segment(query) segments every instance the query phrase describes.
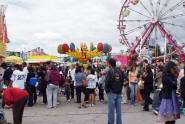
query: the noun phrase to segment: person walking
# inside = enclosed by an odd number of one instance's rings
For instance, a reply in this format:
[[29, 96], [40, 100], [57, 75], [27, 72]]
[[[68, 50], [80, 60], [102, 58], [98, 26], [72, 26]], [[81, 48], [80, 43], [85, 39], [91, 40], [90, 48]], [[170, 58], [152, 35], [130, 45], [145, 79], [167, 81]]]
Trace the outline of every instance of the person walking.
[[27, 72], [23, 71], [22, 67], [20, 65], [17, 64], [14, 66], [15, 70], [13, 72], [12, 77], [11, 75], [11, 80], [9, 86], [10, 87], [16, 88], [25, 89], [25, 85], [27, 74]]
[[165, 124], [175, 124], [175, 121], [180, 118], [180, 110], [179, 103], [178, 99], [176, 95], [177, 84], [177, 80], [175, 76], [176, 66], [176, 64], [175, 63], [170, 61], [167, 65], [166, 64], [165, 70], [162, 75], [162, 82], [163, 86], [162, 91], [162, 99], [161, 104], [159, 109], [158, 120], [158, 121], [163, 122], [165, 122]]
[[40, 85], [43, 98], [42, 104], [47, 104], [47, 96], [46, 91], [47, 87], [47, 83], [44, 79], [45, 75], [46, 77], [47, 72], [45, 71], [47, 71], [45, 67], [41, 67], [40, 72], [38, 78], [40, 82]]
[[[82, 80], [86, 80], [86, 76], [82, 73], [82, 69], [83, 70], [81, 66], [77, 66], [75, 73], [75, 77], [76, 87], [76, 94], [77, 98], [78, 108], [81, 108], [82, 106], [82, 105], [86, 108], [87, 107], [86, 102], [87, 100], [88, 102], [88, 95], [86, 87], [85, 88], [82, 84]], [[85, 96], [84, 95], [84, 100], [81, 106], [81, 93], [83, 92]]]
[[71, 82], [70, 86], [71, 96], [72, 101], [74, 98], [74, 87], [75, 73], [75, 65], [73, 64], [72, 63], [68, 72], [68, 75], [66, 76], [70, 77]]
[[95, 103], [94, 104], [95, 98], [95, 94], [96, 82], [98, 82], [97, 75], [95, 75], [95, 70], [91, 68], [90, 71], [90, 73], [87, 77], [87, 79], [88, 87], [87, 87], [89, 95], [89, 106], [93, 107]]
[[108, 98], [108, 124], [114, 124], [114, 109], [116, 108], [117, 115], [117, 119], [116, 124], [122, 124], [122, 120], [121, 103], [122, 99], [121, 98], [122, 90], [124, 79], [123, 73], [120, 68], [116, 68], [116, 61], [112, 58], [108, 60], [109, 67], [110, 69], [107, 73], [105, 80], [105, 88]]
[[145, 71], [144, 78], [143, 76], [144, 82], [144, 96], [145, 100], [143, 110], [145, 111], [149, 111], [149, 104], [152, 103], [152, 99], [150, 97], [150, 93], [152, 92], [153, 88], [153, 73], [151, 69], [150, 65], [147, 65]]
[[30, 67], [32, 66], [28, 67], [28, 70], [29, 72], [27, 76], [26, 83], [26, 90], [27, 90], [29, 94], [28, 107], [32, 107], [34, 105], [34, 101], [33, 103], [34, 99], [37, 99], [35, 98], [34, 98], [36, 93], [36, 87], [33, 86], [29, 84], [29, 82], [31, 78], [35, 78], [35, 74], [32, 67]]
[[57, 102], [57, 95], [59, 87], [59, 83], [61, 82], [61, 77], [58, 71], [57, 72], [57, 67], [54, 65], [52, 65], [51, 70], [46, 74], [46, 78], [48, 76], [50, 77], [50, 81], [49, 81], [47, 86], [48, 94], [48, 108], [56, 108]]
[[8, 88], [4, 91], [3, 96], [5, 100], [5, 108], [9, 108], [11, 104], [12, 105], [13, 104], [12, 108], [13, 112], [13, 120], [14, 124], [22, 124], [22, 120], [23, 116], [24, 108], [27, 102], [28, 98], [28, 94], [25, 90], [18, 88]]
[[[183, 106], [184, 116], [185, 114], [185, 71], [184, 72], [184, 77], [182, 79], [181, 77], [180, 85], [180, 89], [181, 97], [183, 100]], [[185, 66], [184, 69], [185, 70]]]
[[137, 91], [138, 81], [136, 67], [135, 66], [131, 66], [131, 69], [129, 73], [129, 84], [131, 91], [131, 104], [133, 104], [134, 106], [136, 99]]

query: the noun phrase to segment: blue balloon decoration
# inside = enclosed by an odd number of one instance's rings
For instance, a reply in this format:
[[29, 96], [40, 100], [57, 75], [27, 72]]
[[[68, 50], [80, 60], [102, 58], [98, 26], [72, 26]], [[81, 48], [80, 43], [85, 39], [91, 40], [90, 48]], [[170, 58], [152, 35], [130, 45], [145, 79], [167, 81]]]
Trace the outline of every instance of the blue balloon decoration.
[[110, 47], [106, 42], [104, 45], [103, 52], [106, 53], [109, 51]]
[[72, 43], [70, 45], [70, 50], [74, 52], [75, 50], [75, 45], [76, 44]]

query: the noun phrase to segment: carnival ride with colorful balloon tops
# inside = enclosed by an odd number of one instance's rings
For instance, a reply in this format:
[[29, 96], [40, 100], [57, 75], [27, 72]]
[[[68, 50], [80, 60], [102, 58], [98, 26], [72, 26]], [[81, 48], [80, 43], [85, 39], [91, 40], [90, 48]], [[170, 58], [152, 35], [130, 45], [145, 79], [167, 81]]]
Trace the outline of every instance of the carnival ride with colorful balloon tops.
[[78, 61], [84, 64], [87, 63], [88, 59], [89, 61], [90, 59], [100, 55], [104, 53], [108, 53], [112, 51], [112, 46], [106, 43], [102, 44], [104, 43], [98, 43], [97, 47], [98, 48], [94, 47], [95, 46], [91, 44], [91, 48], [90, 50], [88, 49], [86, 44], [85, 43], [81, 43], [80, 48], [81, 49], [75, 48], [75, 44], [73, 43], [72, 43], [69, 45], [64, 43], [64, 44], [59, 45], [58, 48], [58, 53], [61, 54], [66, 54], [68, 55], [79, 59]]

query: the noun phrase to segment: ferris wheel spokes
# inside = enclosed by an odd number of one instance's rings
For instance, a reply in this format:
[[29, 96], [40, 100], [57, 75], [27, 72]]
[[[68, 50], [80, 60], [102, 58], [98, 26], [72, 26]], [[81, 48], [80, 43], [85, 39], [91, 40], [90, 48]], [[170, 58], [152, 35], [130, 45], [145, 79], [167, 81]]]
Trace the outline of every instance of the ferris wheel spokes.
[[165, 8], [166, 7], [168, 7], [168, 4], [172, 1], [170, 0], [166, 0], [166, 1], [159, 12], [158, 16], [160, 16]]
[[148, 12], [150, 16], [152, 16], [151, 12], [150, 12], [142, 2], [143, 1], [138, 2], [143, 6], [144, 9]]
[[150, 4], [153, 15], [154, 17], [155, 13], [154, 10], [154, 6], [152, 2], [152, 0], [150, 0]]
[[183, 13], [181, 14], [175, 15], [162, 18], [160, 19], [163, 20], [171, 19], [175, 18], [185, 16], [185, 13]]
[[129, 8], [128, 9], [134, 12], [139, 14], [148, 18], [153, 18], [151, 17], [150, 17], [146, 15], [144, 15], [144, 14], [137, 11], [133, 9]]
[[180, 0], [182, 1], [173, 6], [169, 9], [166, 11], [161, 15], [159, 16], [162, 17], [168, 15], [169, 13], [174, 11], [176, 9], [181, 5], [183, 4], [184, 0]]
[[160, 9], [161, 1], [162, 0], [158, 0], [157, 3], [156, 12], [156, 16], [158, 16], [158, 10]]
[[173, 24], [175, 23], [163, 22], [162, 20], [162, 24], [163, 23], [174, 26], [179, 27], [185, 29], [185, 26], [183, 25]]
[[151, 22], [147, 23], [146, 23], [142, 25], [132, 29], [127, 31], [128, 32], [125, 32], [126, 35], [130, 34], [140, 29], [145, 28], [143, 27]]

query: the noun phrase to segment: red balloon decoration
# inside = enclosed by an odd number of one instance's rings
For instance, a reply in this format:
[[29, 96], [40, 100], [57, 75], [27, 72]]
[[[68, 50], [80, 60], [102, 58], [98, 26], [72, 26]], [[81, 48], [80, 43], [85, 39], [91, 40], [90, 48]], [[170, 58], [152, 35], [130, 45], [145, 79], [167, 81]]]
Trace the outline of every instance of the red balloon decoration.
[[104, 47], [103, 43], [98, 43], [97, 48], [98, 51], [102, 51]]
[[64, 53], [65, 53], [69, 51], [69, 46], [67, 44], [63, 44], [62, 47], [62, 51], [64, 51]]

